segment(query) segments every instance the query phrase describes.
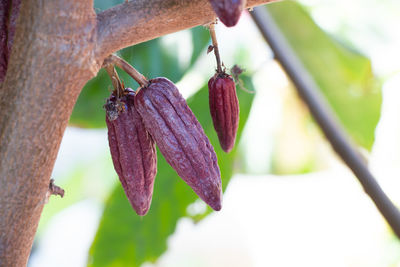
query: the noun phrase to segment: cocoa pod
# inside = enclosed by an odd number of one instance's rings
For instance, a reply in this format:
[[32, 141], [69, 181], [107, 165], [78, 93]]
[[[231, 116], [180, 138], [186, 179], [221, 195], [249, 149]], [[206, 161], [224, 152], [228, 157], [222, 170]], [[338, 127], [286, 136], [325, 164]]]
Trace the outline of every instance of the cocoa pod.
[[236, 25], [246, 4], [247, 0], [208, 0], [211, 4], [214, 11], [220, 20], [222, 22], [228, 27], [232, 27]]
[[9, 5], [12, 3], [8, 0], [0, 0], [0, 82], [3, 82], [7, 69], [8, 58], [7, 39], [7, 27], [8, 21]]
[[165, 78], [156, 78], [149, 81], [149, 85], [141, 89], [137, 94], [135, 98], [135, 106], [142, 117], [147, 130], [149, 131], [166, 160], [175, 170], [178, 174], [194, 191], [194, 192], [212, 208], [217, 211], [221, 209], [222, 191], [220, 172], [215, 152], [209, 140], [197, 119], [176, 87], [172, 82]]
[[126, 88], [123, 96], [119, 98], [112, 94], [105, 106], [107, 114], [106, 118], [106, 122], [108, 129], [108, 137], [111, 155], [114, 167], [118, 175], [126, 195], [135, 211], [139, 215], [145, 215], [150, 207], [153, 191], [154, 180], [157, 170], [157, 162], [155, 144], [152, 138], [145, 128], [142, 120], [134, 105], [134, 97], [135, 93], [132, 89]]
[[21, 0], [0, 0], [0, 84], [4, 79], [6, 74], [8, 63], [9, 57], [11, 53], [14, 36], [15, 35], [17, 16], [18, 18]]
[[236, 136], [239, 123], [239, 105], [234, 81], [231, 76], [224, 73], [217, 73], [208, 81], [209, 95], [209, 105], [214, 127], [217, 133], [221, 147], [226, 152], [230, 152], [235, 144]]

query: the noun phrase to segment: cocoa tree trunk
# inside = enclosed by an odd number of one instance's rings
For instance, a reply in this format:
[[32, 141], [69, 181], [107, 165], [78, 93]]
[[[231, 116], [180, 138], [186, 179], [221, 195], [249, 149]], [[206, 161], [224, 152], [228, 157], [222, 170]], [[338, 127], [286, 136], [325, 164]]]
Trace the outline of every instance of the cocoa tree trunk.
[[[93, 1], [71, 0], [43, 0], [33, 1], [25, 0], [21, 5], [16, 34], [5, 79], [0, 87], [0, 266], [24, 266], [27, 262], [41, 213], [46, 200], [50, 178], [60, 143], [74, 105], [81, 89], [88, 80], [96, 75], [104, 59], [108, 54], [127, 46], [155, 38], [162, 35], [209, 22], [215, 17], [207, 0], [134, 0], [96, 15], [93, 8]], [[248, 0], [249, 7], [269, 2], [271, 0]]]
[[0, 260], [0, 266], [24, 266], [27, 261], [39, 219], [49, 186], [49, 180], [62, 137], [75, 102], [81, 89], [88, 80], [96, 74], [99, 68], [92, 54], [96, 43], [96, 16], [93, 10], [91, 1], [69, 0], [53, 1], [43, 0], [41, 1], [24, 1], [21, 7], [15, 41], [9, 63], [6, 77], [0, 92]]

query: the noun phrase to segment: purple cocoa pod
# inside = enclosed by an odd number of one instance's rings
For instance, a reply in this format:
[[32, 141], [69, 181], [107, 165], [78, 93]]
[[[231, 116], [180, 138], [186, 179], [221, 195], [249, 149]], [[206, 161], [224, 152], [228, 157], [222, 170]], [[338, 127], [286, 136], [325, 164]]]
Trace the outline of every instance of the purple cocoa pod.
[[4, 79], [6, 73], [8, 60], [7, 35], [7, 29], [9, 14], [9, 6], [12, 2], [9, 0], [0, 0], [0, 81], [1, 83]]
[[235, 83], [231, 76], [224, 73], [217, 73], [208, 81], [209, 95], [209, 103], [210, 111], [214, 126], [218, 136], [221, 147], [225, 152], [230, 152], [235, 144], [236, 136], [239, 123], [239, 105], [236, 93]]
[[19, 12], [21, 0], [0, 0], [0, 82], [3, 82], [6, 74], [9, 58], [11, 51], [15, 33], [16, 27], [16, 22]]
[[208, 0], [211, 4], [214, 11], [220, 20], [228, 27], [232, 27], [236, 25], [246, 4], [246, 0]]
[[216, 211], [221, 210], [222, 190], [220, 172], [215, 152], [200, 124], [192, 112], [174, 84], [166, 78], [157, 78], [149, 81], [149, 85], [139, 91], [135, 98], [135, 105], [142, 118], [147, 129], [151, 134], [168, 163], [172, 166], [181, 178], [193, 189], [196, 194]]
[[119, 98], [112, 94], [105, 105], [107, 115], [106, 122], [108, 129], [108, 138], [113, 164], [127, 197], [137, 214], [142, 216], [146, 214], [150, 206], [153, 192], [154, 181], [157, 170], [157, 162], [155, 144], [152, 138], [145, 128], [143, 122], [134, 105], [134, 98], [135, 94], [132, 89], [126, 88], [123, 96]]

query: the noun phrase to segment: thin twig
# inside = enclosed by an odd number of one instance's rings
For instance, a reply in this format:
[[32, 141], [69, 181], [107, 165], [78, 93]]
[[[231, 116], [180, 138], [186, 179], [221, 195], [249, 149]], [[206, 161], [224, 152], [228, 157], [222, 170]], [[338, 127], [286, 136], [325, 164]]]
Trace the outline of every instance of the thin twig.
[[219, 51], [218, 44], [216, 36], [214, 23], [210, 23], [208, 26], [211, 37], [212, 42], [213, 46], [213, 49], [215, 56], [217, 64], [217, 71], [218, 73], [222, 73], [223, 72], [222, 70], [220, 56]]
[[276, 25], [273, 19], [265, 8], [255, 8], [251, 14], [255, 22], [265, 39], [269, 44], [276, 58], [280, 63], [294, 84], [298, 93], [307, 105], [311, 113], [324, 133], [333, 148], [355, 175], [380, 212], [394, 231], [398, 238], [400, 238], [400, 212], [384, 192], [374, 177], [368, 169], [362, 156], [358, 153], [356, 148], [345, 133], [330, 107], [326, 102], [324, 98], [320, 95], [318, 87], [296, 56]]
[[63, 189], [60, 187], [54, 184], [55, 180], [53, 179], [51, 179], [49, 185], [49, 191], [51, 195], [58, 195], [62, 197], [60, 198], [63, 198], [65, 193], [64, 189]]
[[103, 67], [105, 67], [111, 64], [115, 65], [123, 70], [128, 74], [136, 81], [138, 82], [141, 87], [146, 87], [148, 84], [148, 80], [139, 72], [136, 69], [123, 59], [113, 54], [109, 56], [104, 60]]

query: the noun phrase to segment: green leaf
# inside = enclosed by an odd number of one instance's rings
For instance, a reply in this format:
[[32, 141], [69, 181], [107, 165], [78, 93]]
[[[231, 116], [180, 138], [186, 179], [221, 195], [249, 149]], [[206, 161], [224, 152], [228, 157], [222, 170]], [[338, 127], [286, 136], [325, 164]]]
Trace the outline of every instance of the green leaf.
[[105, 10], [110, 8], [114, 6], [120, 4], [122, 4], [126, 1], [122, 0], [106, 0], [108, 1], [100, 0], [95, 0], [94, 3], [94, 7], [96, 11], [97, 12]]
[[[178, 45], [168, 45], [161, 37], [150, 41], [126, 48], [120, 51], [120, 55], [137, 69], [137, 70], [150, 79], [161, 76], [166, 77], [174, 82], [179, 81], [182, 77], [194, 64], [209, 42], [209, 33], [204, 27], [200, 26], [187, 31], [192, 36], [193, 46], [193, 51], [190, 58], [187, 62], [183, 62], [179, 57]], [[111, 82], [105, 71], [101, 70], [96, 77], [89, 81], [83, 89], [77, 101], [70, 119], [70, 124], [75, 126], [87, 128], [105, 128], [105, 112], [103, 107], [112, 90]], [[124, 82], [126, 87], [137, 88], [138, 84], [129, 76], [124, 72], [117, 68], [120, 77]], [[179, 38], [173, 40], [179, 43]]]
[[347, 131], [358, 144], [370, 150], [374, 141], [374, 132], [380, 116], [380, 109], [382, 100], [380, 84], [374, 76], [372, 72], [370, 59], [344, 46], [327, 34], [317, 26], [304, 8], [298, 3], [291, 1], [283, 1], [267, 5], [266, 7], [275, 20], [280, 29], [305, 67], [313, 77]]
[[[120, 185], [116, 187], [108, 200], [94, 241], [90, 250], [88, 266], [98, 267], [105, 266], [140, 266], [143, 262], [154, 261], [167, 249], [167, 238], [174, 232], [177, 222], [181, 217], [188, 216], [187, 208], [192, 203], [199, 199], [195, 194], [167, 163], [162, 155], [158, 152], [158, 169], [151, 208], [146, 216], [142, 217], [136, 215], [130, 205]], [[197, 117], [214, 147], [217, 154], [224, 188], [226, 187], [233, 173], [234, 161], [238, 152], [236, 148], [228, 154], [224, 153], [219, 145], [217, 136], [214, 131], [208, 108], [208, 90], [206, 85], [187, 101], [189, 105]], [[242, 91], [238, 91], [240, 106], [240, 122], [237, 141], [239, 140], [250, 110], [254, 95], [249, 94]], [[252, 89], [251, 79], [245, 78], [246, 87]]]

